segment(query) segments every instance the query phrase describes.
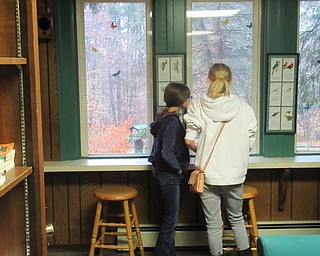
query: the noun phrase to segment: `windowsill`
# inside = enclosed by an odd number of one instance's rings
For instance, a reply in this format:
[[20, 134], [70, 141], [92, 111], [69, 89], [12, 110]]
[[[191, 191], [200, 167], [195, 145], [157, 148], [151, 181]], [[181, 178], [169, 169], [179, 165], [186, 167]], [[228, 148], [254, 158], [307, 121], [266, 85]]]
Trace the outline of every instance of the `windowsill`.
[[[147, 160], [147, 158], [120, 158], [116, 159], [84, 159], [65, 161], [46, 161], [44, 165], [44, 172], [87, 172], [98, 171], [96, 172], [105, 171], [147, 171], [151, 170], [151, 164]], [[284, 157], [273, 158], [269, 158], [258, 156], [254, 156], [250, 157], [248, 169], [283, 169], [290, 168], [295, 169], [316, 168], [320, 169], [320, 155], [310, 155], [306, 156]], [[190, 169], [194, 168], [193, 167], [193, 157], [191, 162]]]

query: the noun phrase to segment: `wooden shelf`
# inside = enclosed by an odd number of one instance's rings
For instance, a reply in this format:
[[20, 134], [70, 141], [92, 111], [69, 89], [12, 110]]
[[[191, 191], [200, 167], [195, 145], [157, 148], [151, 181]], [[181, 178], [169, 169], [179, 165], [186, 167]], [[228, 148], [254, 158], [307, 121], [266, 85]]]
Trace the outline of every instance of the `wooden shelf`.
[[0, 57], [0, 65], [23, 65], [27, 64], [27, 60], [26, 58], [10, 57]]
[[15, 167], [7, 172], [5, 175], [6, 175], [6, 179], [5, 183], [1, 186], [0, 187], [0, 198], [8, 192], [32, 173], [32, 167]]

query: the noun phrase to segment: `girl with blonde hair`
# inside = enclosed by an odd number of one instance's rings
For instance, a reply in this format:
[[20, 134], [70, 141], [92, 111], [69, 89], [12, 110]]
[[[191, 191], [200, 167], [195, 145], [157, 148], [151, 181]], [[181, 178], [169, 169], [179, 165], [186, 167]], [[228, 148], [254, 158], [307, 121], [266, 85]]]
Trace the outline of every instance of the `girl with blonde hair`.
[[208, 242], [211, 256], [224, 255], [222, 240], [222, 229], [223, 223], [221, 213], [221, 200], [223, 199], [229, 221], [234, 233], [238, 256], [252, 256], [242, 213], [243, 191], [243, 184], [246, 178], [249, 155], [250, 151], [254, 146], [257, 128], [257, 122], [253, 110], [246, 102], [230, 92], [230, 86], [232, 82], [232, 75], [229, 67], [222, 63], [216, 63], [210, 68], [208, 76], [209, 86], [207, 93], [189, 104], [187, 113], [183, 116], [186, 124], [186, 132], [185, 141], [188, 148], [196, 152], [195, 161], [195, 166], [202, 168], [208, 158], [213, 145], [222, 123], [226, 123], [218, 140], [208, 164], [205, 173], [205, 179], [204, 192], [200, 195], [202, 207], [206, 221]]

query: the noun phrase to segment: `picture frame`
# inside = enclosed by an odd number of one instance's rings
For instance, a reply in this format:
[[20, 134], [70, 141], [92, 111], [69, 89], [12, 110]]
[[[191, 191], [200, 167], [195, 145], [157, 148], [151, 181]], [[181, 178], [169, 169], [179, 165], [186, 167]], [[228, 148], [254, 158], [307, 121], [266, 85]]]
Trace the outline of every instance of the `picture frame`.
[[267, 96], [266, 105], [267, 109], [266, 114], [266, 134], [295, 134], [296, 130], [296, 119], [297, 85], [298, 77], [299, 55], [298, 53], [293, 53], [291, 54], [268, 54], [268, 67]]
[[157, 96], [157, 107], [165, 106], [165, 103], [163, 99], [164, 91], [165, 87], [171, 82], [185, 83], [185, 54], [157, 54], [156, 57], [156, 74]]

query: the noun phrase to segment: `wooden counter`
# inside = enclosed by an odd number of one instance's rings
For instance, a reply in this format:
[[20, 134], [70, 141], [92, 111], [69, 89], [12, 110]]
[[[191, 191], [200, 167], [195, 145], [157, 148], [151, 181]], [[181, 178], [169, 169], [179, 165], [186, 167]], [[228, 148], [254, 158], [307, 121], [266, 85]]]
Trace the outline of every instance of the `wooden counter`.
[[[45, 161], [45, 172], [89, 172], [100, 171], [104, 172], [109, 171], [147, 171], [152, 169], [151, 163], [148, 162], [147, 157], [141, 158], [103, 158], [92, 159], [94, 158], [64, 161]], [[315, 168], [320, 168], [320, 155], [300, 155], [293, 157], [288, 157], [268, 158], [260, 156], [251, 156], [249, 159], [248, 169], [257, 170], [273, 169], [274, 170], [291, 168], [292, 169]], [[190, 169], [193, 169], [194, 158], [192, 156], [191, 160]]]

